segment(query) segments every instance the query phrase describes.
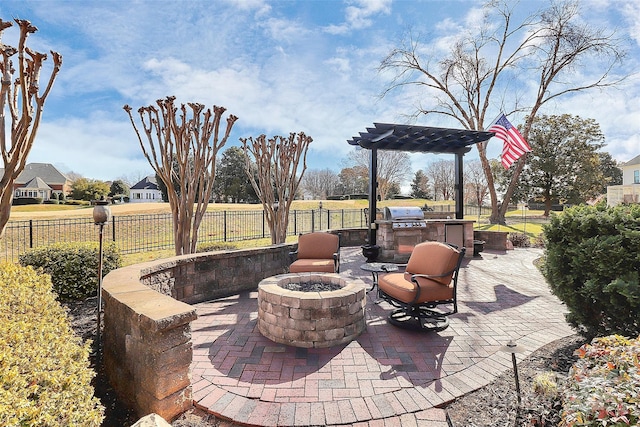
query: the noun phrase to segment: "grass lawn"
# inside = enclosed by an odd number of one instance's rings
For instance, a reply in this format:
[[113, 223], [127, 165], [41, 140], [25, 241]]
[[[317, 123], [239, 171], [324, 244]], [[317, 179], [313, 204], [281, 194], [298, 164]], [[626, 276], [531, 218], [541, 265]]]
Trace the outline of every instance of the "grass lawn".
[[[522, 210], [515, 210], [507, 213], [506, 216], [507, 225], [493, 224], [484, 223], [481, 221], [475, 224], [474, 229], [478, 230], [499, 231], [504, 231], [518, 233], [522, 233], [528, 235], [532, 241], [542, 234], [544, 225], [548, 223], [549, 219], [543, 216], [544, 211], [530, 210], [526, 210], [526, 216], [523, 216]], [[472, 220], [477, 218], [468, 218]]]

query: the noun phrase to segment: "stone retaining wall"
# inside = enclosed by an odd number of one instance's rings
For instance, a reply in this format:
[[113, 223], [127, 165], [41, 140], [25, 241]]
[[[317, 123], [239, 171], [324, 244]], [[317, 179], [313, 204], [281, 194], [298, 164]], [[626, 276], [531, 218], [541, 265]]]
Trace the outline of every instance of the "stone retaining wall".
[[508, 232], [494, 231], [474, 230], [473, 235], [474, 240], [485, 241], [484, 247], [485, 249], [498, 250], [506, 251], [508, 249], [507, 244], [507, 240]]
[[194, 255], [169, 258], [149, 267], [140, 270], [140, 282], [145, 285], [161, 293], [188, 304], [193, 304], [237, 294], [243, 291], [255, 289], [259, 281], [266, 277], [286, 273], [289, 265], [289, 252], [293, 250], [295, 244], [281, 244], [266, 247], [203, 253]]
[[235, 294], [245, 290], [254, 290], [263, 278], [285, 272], [289, 264], [289, 253], [296, 245], [285, 244], [260, 248], [179, 256], [148, 263], [133, 265], [110, 272], [103, 280], [104, 322], [103, 341], [105, 369], [110, 382], [121, 399], [136, 411], [138, 416], [156, 413], [169, 421], [193, 406], [189, 371], [192, 358], [192, 348], [190, 322], [196, 319], [195, 309], [188, 304]]
[[190, 322], [196, 319], [195, 308], [155, 291], [140, 283], [139, 278], [140, 265], [112, 271], [103, 280], [104, 320], [103, 345], [105, 370], [111, 384], [120, 398], [142, 416], [154, 412], [169, 420], [192, 406], [192, 401], [189, 371], [192, 355]]

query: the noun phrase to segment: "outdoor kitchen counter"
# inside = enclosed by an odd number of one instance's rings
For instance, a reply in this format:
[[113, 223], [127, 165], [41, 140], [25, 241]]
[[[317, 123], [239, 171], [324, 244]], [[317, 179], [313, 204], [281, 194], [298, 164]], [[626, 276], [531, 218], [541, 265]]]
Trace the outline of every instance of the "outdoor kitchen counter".
[[377, 243], [380, 247], [380, 253], [377, 260], [381, 262], [389, 262], [406, 263], [415, 245], [425, 241], [436, 241], [449, 243], [460, 247], [464, 246], [468, 257], [473, 256], [474, 239], [473, 232], [474, 220], [448, 219], [426, 219], [424, 225], [420, 227], [394, 227], [392, 220], [376, 220], [376, 226], [377, 230], [376, 235]]

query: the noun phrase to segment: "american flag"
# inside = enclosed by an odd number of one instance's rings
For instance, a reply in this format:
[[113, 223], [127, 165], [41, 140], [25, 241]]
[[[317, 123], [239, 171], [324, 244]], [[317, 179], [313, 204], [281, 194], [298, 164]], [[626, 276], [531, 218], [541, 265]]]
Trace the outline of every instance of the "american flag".
[[531, 151], [531, 149], [527, 142], [516, 128], [511, 124], [503, 113], [502, 113], [489, 128], [487, 131], [494, 132], [496, 137], [504, 141], [501, 159], [503, 166], [507, 169], [524, 154]]

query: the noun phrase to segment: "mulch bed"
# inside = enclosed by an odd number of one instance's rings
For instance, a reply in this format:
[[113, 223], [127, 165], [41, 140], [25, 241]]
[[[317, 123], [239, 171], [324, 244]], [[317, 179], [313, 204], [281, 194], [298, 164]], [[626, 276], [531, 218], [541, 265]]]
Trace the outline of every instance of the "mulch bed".
[[[513, 372], [510, 370], [485, 387], [462, 397], [446, 406], [451, 427], [497, 427], [506, 426], [523, 427], [540, 426], [545, 427], [558, 425], [560, 410], [558, 399], [540, 395], [533, 390], [533, 382], [537, 375], [552, 372], [560, 386], [564, 383], [569, 369], [576, 359], [573, 352], [586, 341], [577, 334], [551, 343], [537, 350], [524, 361], [518, 364], [522, 404], [518, 405]], [[74, 330], [84, 340], [90, 339], [94, 341], [93, 351], [90, 357], [91, 368], [97, 372], [93, 382], [95, 393], [105, 407], [105, 419], [102, 427], [129, 427], [138, 420], [137, 416], [119, 400], [106, 378], [102, 361], [95, 342], [97, 322], [96, 313], [96, 298], [89, 298], [83, 301], [62, 303], [68, 308]], [[172, 427], [205, 427], [218, 426], [232, 427], [233, 423], [221, 420], [197, 410], [192, 410], [184, 414], [172, 423]]]
[[511, 426], [515, 427], [548, 426], [557, 426], [560, 420], [561, 403], [557, 397], [543, 395], [535, 392], [533, 386], [535, 378], [540, 374], [551, 373], [560, 388], [565, 383], [569, 369], [577, 359], [573, 352], [587, 341], [580, 336], [575, 335], [549, 343], [532, 353], [525, 361], [518, 363], [518, 374], [521, 392], [521, 404], [518, 403], [513, 370], [509, 370], [485, 387], [461, 397], [446, 407], [452, 427], [490, 427]]

